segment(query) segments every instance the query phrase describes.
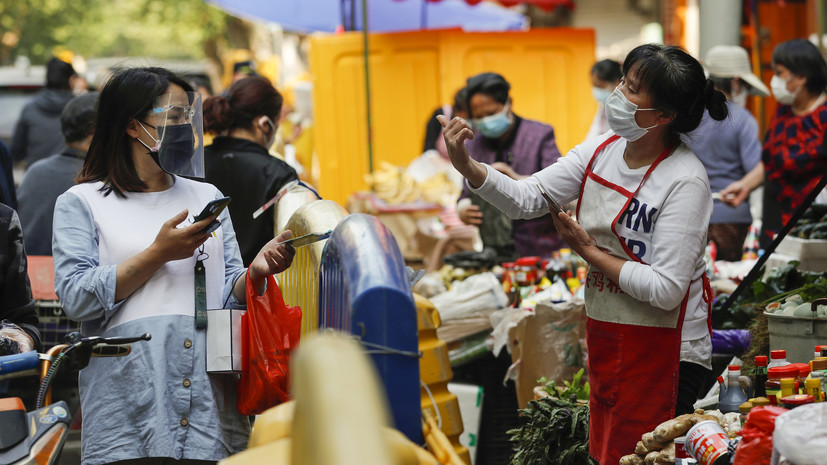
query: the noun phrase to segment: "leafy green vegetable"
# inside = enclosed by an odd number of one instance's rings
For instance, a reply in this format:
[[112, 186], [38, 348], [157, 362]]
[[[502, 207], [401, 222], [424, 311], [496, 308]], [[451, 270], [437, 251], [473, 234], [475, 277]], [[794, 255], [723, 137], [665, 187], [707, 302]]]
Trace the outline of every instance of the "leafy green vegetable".
[[558, 388], [553, 380], [549, 380], [545, 377], [540, 378], [537, 382], [544, 385], [544, 390], [553, 397], [565, 399], [569, 399], [574, 395], [575, 399], [584, 400], [589, 400], [590, 386], [588, 382], [582, 384], [582, 378], [585, 370], [582, 367], [573, 377], [572, 382], [564, 381], [565, 389]]
[[717, 329], [735, 329], [746, 328], [757, 313], [761, 313], [768, 304], [794, 294], [800, 294], [805, 301], [810, 301], [827, 295], [827, 272], [810, 272], [798, 270], [799, 261], [791, 261], [787, 265], [774, 269], [763, 282], [759, 281], [754, 282], [751, 289], [746, 289], [729, 308], [727, 312], [721, 312], [722, 306], [729, 296], [723, 296], [717, 299], [713, 305], [712, 314], [713, 327]]
[[510, 465], [598, 465], [588, 454], [588, 434], [589, 412], [587, 405], [550, 397], [529, 402], [526, 409], [520, 410], [522, 424], [517, 428], [507, 431], [516, 450], [511, 458]]

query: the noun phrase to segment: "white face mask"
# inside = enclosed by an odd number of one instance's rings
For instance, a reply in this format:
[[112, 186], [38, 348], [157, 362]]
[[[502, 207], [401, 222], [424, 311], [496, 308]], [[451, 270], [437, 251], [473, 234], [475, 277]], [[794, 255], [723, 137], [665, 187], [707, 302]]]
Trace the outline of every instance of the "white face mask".
[[788, 105], [792, 104], [799, 88], [792, 92], [787, 89], [787, 84], [790, 78], [784, 79], [777, 75], [774, 75], [771, 80], [771, 87], [772, 93], [775, 98], [780, 104]]
[[[273, 122], [270, 118], [266, 116], [262, 116], [259, 120], [259, 125], [266, 124], [271, 127], [271, 133], [266, 142], [265, 149], [269, 150], [275, 142], [277, 133], [275, 124]], [[262, 127], [262, 132], [265, 129]]]
[[617, 87], [608, 98], [605, 103], [605, 109], [608, 125], [613, 132], [623, 138], [629, 141], [636, 141], [648, 133], [649, 130], [659, 125], [655, 125], [645, 128], [641, 128], [637, 123], [635, 119], [635, 115], [637, 111], [648, 111], [655, 110], [655, 108], [638, 108], [638, 106], [627, 99], [625, 95]]
[[735, 104], [741, 107], [746, 107], [747, 100], [748, 94], [747, 90], [742, 86], [740, 92], [736, 93], [731, 93], [731, 101]]

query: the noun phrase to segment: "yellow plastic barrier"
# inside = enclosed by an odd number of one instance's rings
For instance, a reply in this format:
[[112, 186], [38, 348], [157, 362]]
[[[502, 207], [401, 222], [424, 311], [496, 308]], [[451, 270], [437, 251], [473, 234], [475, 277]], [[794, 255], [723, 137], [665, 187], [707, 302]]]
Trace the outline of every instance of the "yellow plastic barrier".
[[420, 379], [427, 387], [421, 388], [421, 405], [423, 410], [430, 412], [436, 408], [441, 419], [441, 429], [456, 454], [465, 464], [470, 465], [470, 457], [468, 448], [460, 444], [459, 437], [463, 430], [463, 425], [457, 396], [448, 391], [447, 385], [453, 377], [446, 343], [438, 338], [436, 332], [441, 323], [438, 311], [428, 299], [413, 293], [418, 313], [419, 347], [422, 356], [420, 360]]
[[284, 465], [439, 465], [437, 459], [430, 453], [407, 439], [402, 433], [387, 426], [390, 421], [386, 401], [373, 365], [358, 343], [346, 335], [326, 333], [309, 337], [294, 354], [291, 366], [293, 381], [291, 388], [295, 400], [265, 411], [256, 421], [247, 450], [220, 461], [219, 465], [257, 465], [261, 464]]
[[[302, 321], [302, 336], [315, 331], [318, 325], [319, 267], [326, 239], [297, 249], [291, 266], [278, 276], [285, 303], [292, 306], [300, 306], [303, 312]], [[285, 225], [285, 229], [290, 229], [295, 237], [311, 233], [319, 233], [334, 229], [339, 222], [347, 215], [347, 211], [337, 203], [327, 200], [314, 200], [297, 208]]]
[[[370, 35], [370, 68], [373, 153], [373, 167], [383, 160], [398, 166], [407, 164], [420, 154], [427, 120], [435, 108], [452, 101], [455, 92], [464, 85], [467, 77], [483, 71], [500, 72], [510, 83], [515, 112], [522, 116], [551, 124], [555, 127], [558, 146], [563, 153], [582, 141], [587, 132], [596, 108], [590, 89], [589, 71], [594, 61], [595, 37], [592, 29], [553, 28], [516, 32], [488, 33], [466, 33], [458, 30], [381, 34]], [[314, 88], [315, 147], [321, 166], [318, 184], [323, 196], [344, 205], [353, 192], [366, 189], [364, 175], [369, 172], [363, 49], [361, 33], [348, 33], [340, 35], [312, 37], [311, 42], [311, 70]]]

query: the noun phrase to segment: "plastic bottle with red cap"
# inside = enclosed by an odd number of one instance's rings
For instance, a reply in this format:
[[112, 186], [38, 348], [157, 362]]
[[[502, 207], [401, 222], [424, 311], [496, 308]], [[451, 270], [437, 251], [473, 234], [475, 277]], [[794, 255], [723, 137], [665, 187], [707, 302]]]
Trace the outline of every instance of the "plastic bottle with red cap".
[[789, 363], [786, 359], [786, 350], [770, 350], [770, 362], [767, 369], [780, 366], [789, 365]]
[[767, 374], [768, 356], [760, 355], [754, 358], [755, 372], [753, 387], [754, 385], [754, 397], [766, 397], [766, 391], [765, 384], [767, 380]]
[[[718, 405], [718, 409], [723, 413], [727, 413], [740, 412], [739, 406], [749, 399], [752, 389], [752, 381], [747, 377], [741, 375], [741, 369], [740, 365], [729, 365], [728, 370], [726, 387], [722, 386], [719, 394]], [[746, 392], [742, 386], [742, 383], [746, 384]]]

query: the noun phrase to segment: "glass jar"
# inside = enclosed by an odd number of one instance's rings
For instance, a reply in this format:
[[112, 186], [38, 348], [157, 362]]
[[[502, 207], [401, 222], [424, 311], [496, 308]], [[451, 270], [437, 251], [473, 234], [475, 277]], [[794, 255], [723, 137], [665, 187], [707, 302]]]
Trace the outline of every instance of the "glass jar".
[[521, 287], [535, 285], [539, 280], [538, 269], [538, 265], [540, 261], [540, 257], [523, 257], [516, 260], [514, 271], [516, 284]]
[[770, 400], [771, 405], [778, 405], [778, 399], [781, 389], [781, 378], [794, 378], [798, 376], [800, 372], [798, 368], [794, 366], [787, 365], [783, 366], [779, 366], [768, 368], [768, 379], [765, 385], [765, 390], [767, 398]]

